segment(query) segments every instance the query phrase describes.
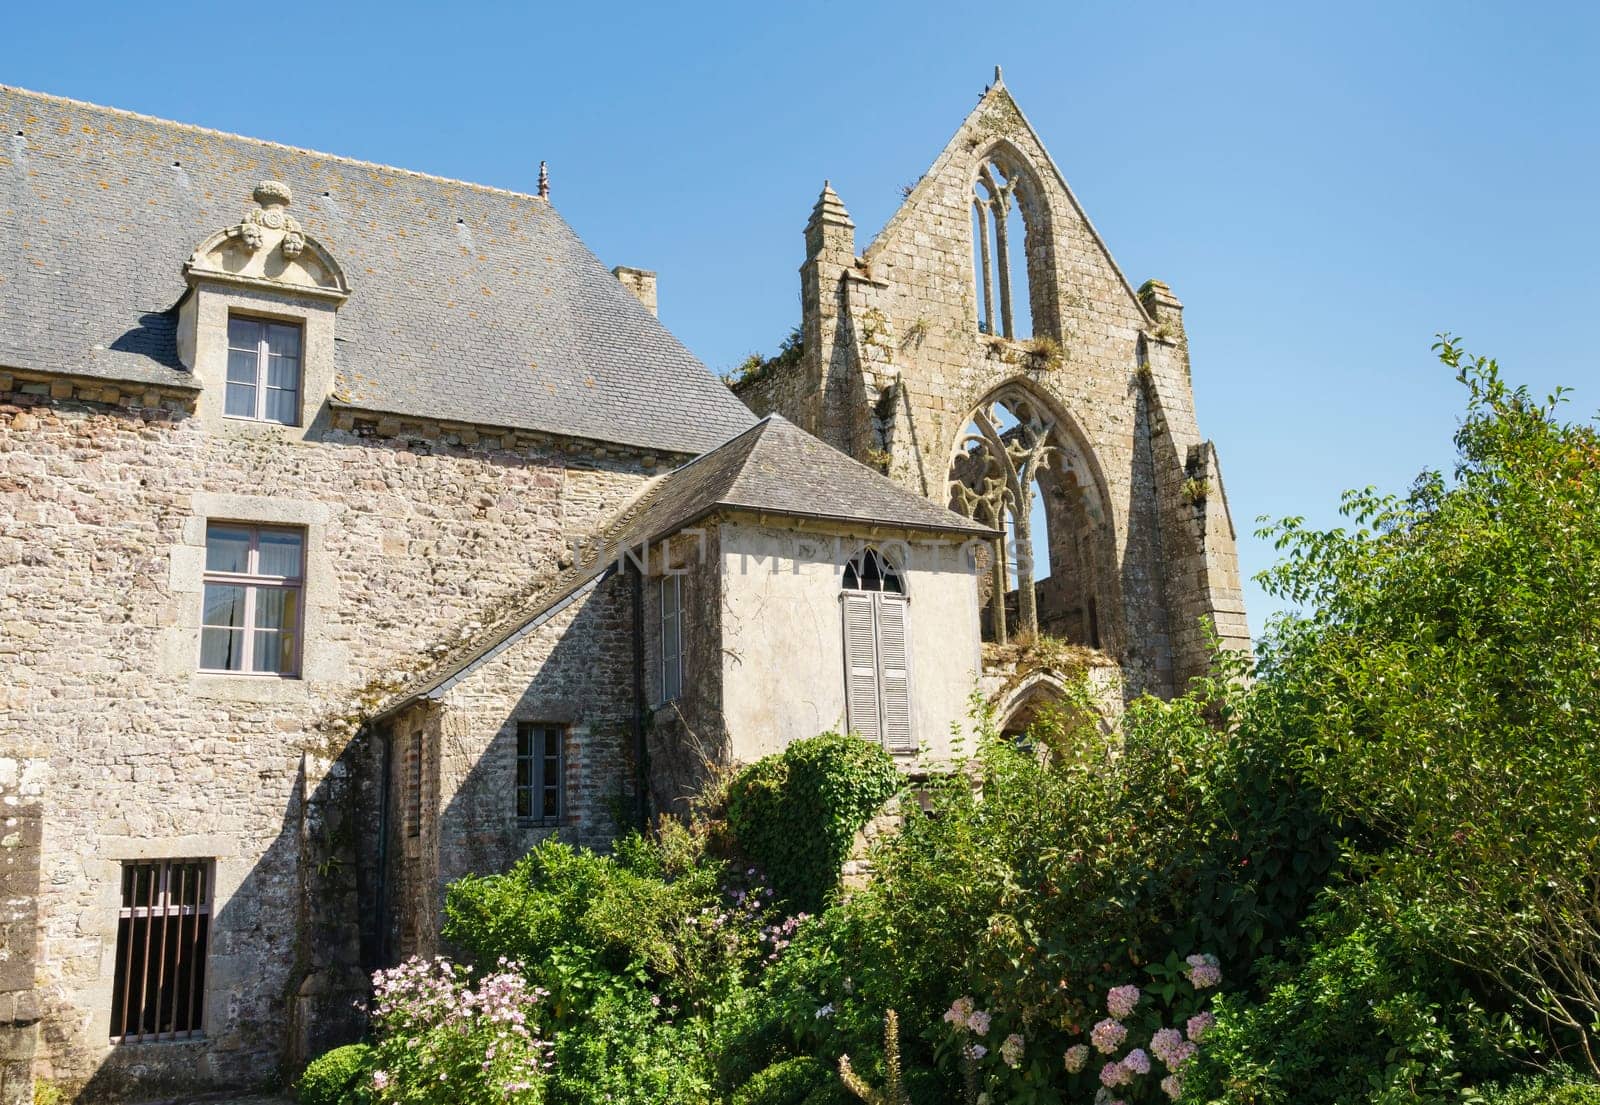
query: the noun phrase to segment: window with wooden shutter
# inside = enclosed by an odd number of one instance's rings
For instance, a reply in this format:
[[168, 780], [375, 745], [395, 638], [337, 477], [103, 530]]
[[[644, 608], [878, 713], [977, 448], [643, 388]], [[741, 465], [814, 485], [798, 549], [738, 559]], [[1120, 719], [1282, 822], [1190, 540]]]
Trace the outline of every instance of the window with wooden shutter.
[[878, 680], [883, 743], [892, 752], [914, 752], [917, 748], [912, 736], [911, 709], [909, 693], [908, 627], [908, 605], [903, 595], [885, 593], [874, 596], [876, 603], [878, 658]]
[[876, 596], [869, 593], [846, 592], [843, 598], [848, 728], [866, 739], [877, 742], [882, 739], [879, 711], [878, 670], [876, 639]]
[[909, 607], [899, 571], [875, 549], [867, 548], [851, 560], [844, 570], [842, 604], [844, 629], [847, 723], [850, 730], [897, 753], [915, 752], [917, 747], [913, 730], [910, 696]]

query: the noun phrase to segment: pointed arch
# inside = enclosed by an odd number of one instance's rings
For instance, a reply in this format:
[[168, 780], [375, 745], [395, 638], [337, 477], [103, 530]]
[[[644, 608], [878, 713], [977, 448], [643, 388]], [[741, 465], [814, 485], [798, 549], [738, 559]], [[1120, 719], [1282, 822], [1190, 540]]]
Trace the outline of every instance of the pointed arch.
[[1039, 173], [1028, 158], [1010, 142], [1002, 139], [990, 143], [975, 157], [970, 175], [973, 283], [980, 332], [1015, 340], [1054, 333], [1054, 241], [1051, 212]]
[[1111, 719], [1107, 717], [1103, 704], [1090, 706], [1080, 711], [1081, 699], [1074, 701], [1065, 678], [1054, 670], [1042, 668], [1033, 671], [992, 700], [991, 704], [997, 730], [1006, 737], [1020, 741], [1046, 708], [1073, 701], [1073, 714], [1084, 720], [1092, 721], [1101, 733], [1109, 734], [1113, 728]]

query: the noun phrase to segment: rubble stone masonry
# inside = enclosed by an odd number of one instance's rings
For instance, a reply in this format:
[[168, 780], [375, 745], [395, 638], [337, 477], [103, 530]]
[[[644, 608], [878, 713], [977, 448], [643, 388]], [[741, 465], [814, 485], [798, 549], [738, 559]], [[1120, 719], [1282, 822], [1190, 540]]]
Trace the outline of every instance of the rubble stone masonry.
[[[391, 421], [383, 435], [345, 415], [299, 441], [202, 426], [182, 398], [0, 374], [0, 665], [8, 674], [0, 693], [0, 1072], [7, 1094], [39, 1023], [35, 1073], [89, 1099], [253, 1083], [282, 1064], [293, 995], [307, 989], [306, 893], [317, 893], [302, 853], [331, 828], [314, 806], [356, 730], [353, 722], [322, 723], [357, 712], [361, 689], [466, 634], [553, 575], [569, 537], [585, 533], [636, 490], [651, 470], [637, 457], [519, 439], [490, 429], [409, 435]], [[110, 1046], [110, 1015], [122, 861], [143, 858], [210, 859], [216, 866], [203, 1038]], [[304, 678], [195, 674], [206, 521], [211, 518], [304, 525], [308, 539]], [[37, 943], [26, 890], [37, 879]]]

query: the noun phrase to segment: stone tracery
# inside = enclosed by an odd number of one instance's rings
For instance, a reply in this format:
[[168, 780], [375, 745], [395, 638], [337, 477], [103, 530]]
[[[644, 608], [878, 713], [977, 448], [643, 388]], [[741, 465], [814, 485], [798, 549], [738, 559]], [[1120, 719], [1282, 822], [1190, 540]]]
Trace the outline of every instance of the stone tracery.
[[[948, 484], [951, 508], [1005, 533], [990, 557], [986, 594], [988, 605], [987, 637], [1003, 644], [1012, 631], [1029, 638], [1042, 630], [1098, 647], [1100, 633], [1091, 584], [1092, 575], [1085, 546], [1094, 511], [1086, 502], [1078, 472], [1083, 465], [1064, 428], [1044, 403], [1019, 382], [1003, 386], [977, 406], [956, 446]], [[1042, 517], [1044, 532], [1036, 532], [1036, 513]], [[1040, 594], [1045, 594], [1047, 610], [1041, 617]]]

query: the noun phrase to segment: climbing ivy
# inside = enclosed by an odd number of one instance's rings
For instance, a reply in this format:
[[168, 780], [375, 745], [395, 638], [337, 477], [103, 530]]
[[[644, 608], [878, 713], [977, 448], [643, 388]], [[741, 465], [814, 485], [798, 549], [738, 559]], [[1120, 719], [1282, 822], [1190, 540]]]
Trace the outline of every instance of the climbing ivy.
[[854, 736], [830, 732], [792, 743], [783, 753], [762, 759], [741, 771], [729, 785], [728, 822], [741, 850], [767, 873], [774, 889], [795, 909], [816, 912], [837, 884], [841, 866], [848, 857], [855, 834], [899, 787], [902, 780], [890, 756], [879, 746]]

